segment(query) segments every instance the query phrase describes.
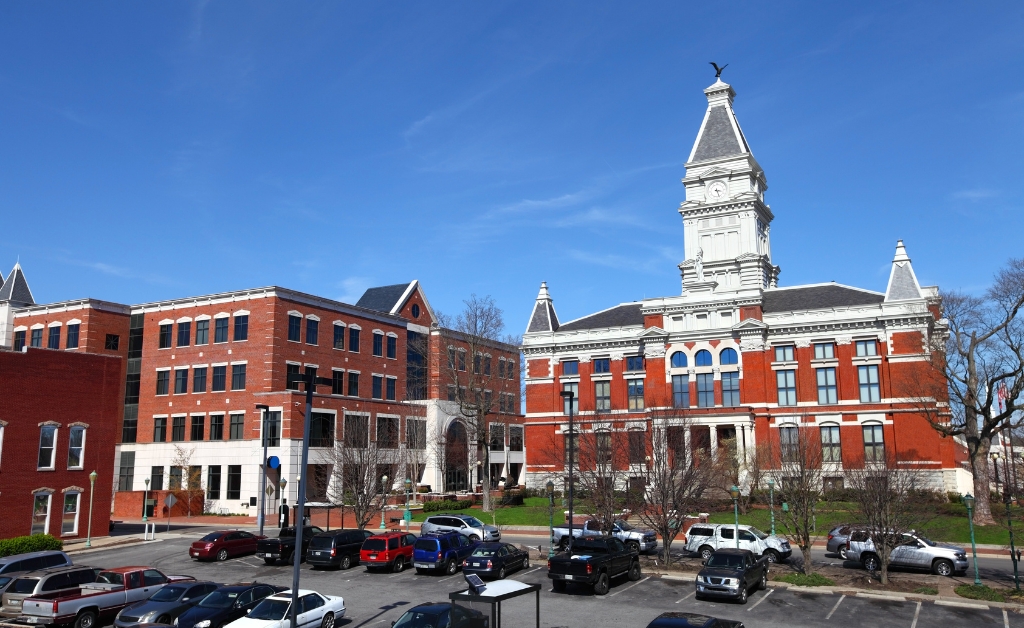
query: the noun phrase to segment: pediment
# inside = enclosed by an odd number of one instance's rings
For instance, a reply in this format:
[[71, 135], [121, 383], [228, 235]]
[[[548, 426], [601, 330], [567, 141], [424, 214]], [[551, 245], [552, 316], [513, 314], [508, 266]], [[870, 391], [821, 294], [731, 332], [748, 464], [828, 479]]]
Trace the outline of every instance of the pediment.
[[698, 176], [699, 180], [703, 180], [716, 177], [727, 176], [732, 174], [731, 170], [718, 167], [713, 167], [708, 170], [704, 171]]
[[641, 338], [655, 338], [666, 337], [670, 334], [665, 330], [656, 326], [647, 328], [638, 336]]
[[764, 323], [764, 322], [754, 318], [748, 318], [731, 327], [732, 330], [737, 331], [763, 331], [768, 329], [768, 325]]

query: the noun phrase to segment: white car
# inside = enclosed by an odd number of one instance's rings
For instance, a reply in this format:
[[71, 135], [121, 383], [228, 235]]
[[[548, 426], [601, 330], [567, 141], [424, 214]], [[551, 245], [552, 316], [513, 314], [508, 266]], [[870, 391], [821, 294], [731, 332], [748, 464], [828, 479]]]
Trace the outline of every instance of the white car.
[[[345, 615], [344, 597], [319, 594], [315, 591], [299, 589], [298, 601], [297, 628], [334, 628], [336, 621]], [[290, 621], [291, 590], [266, 597], [248, 612], [246, 616], [229, 623], [225, 628], [288, 628]]]

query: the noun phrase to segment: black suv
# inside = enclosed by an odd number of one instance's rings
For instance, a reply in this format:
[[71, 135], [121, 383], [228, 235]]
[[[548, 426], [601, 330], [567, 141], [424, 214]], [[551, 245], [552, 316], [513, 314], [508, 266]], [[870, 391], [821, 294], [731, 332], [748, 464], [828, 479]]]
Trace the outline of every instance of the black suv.
[[306, 562], [314, 568], [325, 567], [347, 569], [359, 562], [360, 550], [364, 540], [374, 534], [368, 530], [350, 529], [339, 529], [318, 534], [311, 539], [306, 554]]

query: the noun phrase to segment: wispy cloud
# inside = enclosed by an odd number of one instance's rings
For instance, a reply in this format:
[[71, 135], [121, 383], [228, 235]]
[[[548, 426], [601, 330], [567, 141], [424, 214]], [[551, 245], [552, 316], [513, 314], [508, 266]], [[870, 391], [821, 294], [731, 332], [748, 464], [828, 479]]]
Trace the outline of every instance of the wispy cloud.
[[133, 269], [114, 265], [99, 261], [84, 260], [65, 257], [57, 257], [58, 261], [72, 265], [87, 268], [108, 275], [124, 279], [139, 280], [148, 283], [163, 285], [177, 285], [180, 283], [168, 277], [150, 273], [143, 273]]
[[372, 283], [371, 278], [354, 276], [356, 277], [349, 277], [337, 283], [337, 287], [341, 289], [342, 293], [335, 298], [340, 301], [353, 304], [360, 298], [367, 288], [371, 287]]
[[657, 229], [657, 227], [639, 219], [636, 214], [631, 212], [629, 208], [608, 208], [597, 206], [569, 215], [555, 222], [553, 226], [562, 227], [597, 225], [618, 225], [634, 227], [644, 229]]
[[985, 188], [977, 188], [957, 191], [952, 193], [951, 198], [959, 200], [966, 200], [972, 202], [976, 202], [988, 199], [993, 198], [999, 195], [998, 191]]
[[630, 270], [643, 273], [661, 275], [666, 271], [666, 260], [678, 261], [677, 252], [668, 247], [653, 247], [654, 254], [645, 258], [612, 254], [597, 254], [576, 249], [569, 249], [566, 253], [569, 258], [583, 263], [621, 270]]

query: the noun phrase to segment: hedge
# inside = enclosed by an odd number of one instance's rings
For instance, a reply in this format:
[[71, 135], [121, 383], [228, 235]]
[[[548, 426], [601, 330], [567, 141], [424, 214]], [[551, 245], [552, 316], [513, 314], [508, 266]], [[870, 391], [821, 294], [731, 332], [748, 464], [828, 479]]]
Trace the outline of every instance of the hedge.
[[51, 535], [46, 534], [42, 535], [36, 535], [15, 537], [6, 539], [0, 539], [0, 557], [4, 557], [22, 553], [51, 550], [61, 550], [63, 546], [63, 542], [59, 539]]
[[433, 512], [449, 510], [461, 510], [469, 508], [474, 504], [473, 500], [460, 500], [456, 501], [452, 500], [445, 500], [441, 501], [435, 501], [425, 502], [423, 506], [423, 512]]

